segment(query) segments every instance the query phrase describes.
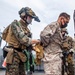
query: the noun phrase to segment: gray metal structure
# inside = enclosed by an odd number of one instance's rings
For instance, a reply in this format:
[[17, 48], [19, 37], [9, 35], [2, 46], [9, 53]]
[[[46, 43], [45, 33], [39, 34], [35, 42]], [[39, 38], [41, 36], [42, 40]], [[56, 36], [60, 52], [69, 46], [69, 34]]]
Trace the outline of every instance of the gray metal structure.
[[[75, 9], [73, 14], [74, 26], [74, 42], [75, 40]], [[75, 49], [74, 51], [73, 57], [74, 69], [74, 75], [75, 75]]]
[[3, 67], [2, 66], [3, 60], [4, 60], [3, 56], [3, 52], [1, 48], [0, 49], [0, 68], [5, 68]]
[[73, 57], [74, 69], [74, 75], [75, 75], [75, 53], [74, 51]]

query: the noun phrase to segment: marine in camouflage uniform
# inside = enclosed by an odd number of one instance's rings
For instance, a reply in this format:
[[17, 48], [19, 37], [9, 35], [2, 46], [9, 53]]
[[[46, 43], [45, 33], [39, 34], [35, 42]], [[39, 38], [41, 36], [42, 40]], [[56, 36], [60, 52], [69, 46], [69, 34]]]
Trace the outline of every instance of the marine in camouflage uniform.
[[62, 61], [61, 57], [62, 53], [61, 46], [62, 39], [61, 28], [66, 27], [68, 22], [69, 22], [70, 16], [66, 13], [61, 13], [59, 16], [58, 20], [57, 21], [50, 24], [45, 27], [43, 31], [42, 31], [40, 35], [41, 41], [43, 45], [44, 49], [44, 59], [43, 57], [44, 64], [44, 68], [46, 75], [61, 75], [62, 67], [61, 69]]
[[63, 41], [62, 46], [63, 54], [63, 58], [62, 71], [62, 75], [66, 75], [64, 74], [67, 73], [67, 75], [74, 75], [74, 71], [73, 58], [73, 52], [74, 51], [70, 51], [72, 49], [73, 50], [74, 46], [75, 46], [75, 42], [72, 38], [72, 36], [71, 38], [68, 34], [67, 36], [68, 33], [66, 28], [62, 28]]
[[69, 52], [68, 56], [67, 57], [68, 69], [68, 75], [74, 75], [74, 67], [73, 56], [73, 52]]
[[4, 75], [25, 75], [24, 62], [26, 61], [26, 57], [23, 52], [23, 50], [27, 47], [32, 44], [35, 44], [39, 42], [39, 40], [38, 40], [33, 39], [32, 41], [31, 37], [31, 33], [27, 26], [30, 24], [31, 24], [33, 17], [36, 21], [40, 22], [40, 20], [39, 19], [31, 9], [32, 8], [27, 7], [23, 8], [19, 11], [19, 16], [20, 14], [21, 20], [20, 21], [14, 20], [7, 28], [6, 33], [7, 31], [8, 32], [6, 36], [5, 35], [4, 33], [6, 32], [4, 32], [3, 31], [3, 36], [2, 36], [4, 40], [8, 43], [8, 49], [10, 49], [6, 57], [6, 64], [7, 62], [6, 70], [6, 74]]

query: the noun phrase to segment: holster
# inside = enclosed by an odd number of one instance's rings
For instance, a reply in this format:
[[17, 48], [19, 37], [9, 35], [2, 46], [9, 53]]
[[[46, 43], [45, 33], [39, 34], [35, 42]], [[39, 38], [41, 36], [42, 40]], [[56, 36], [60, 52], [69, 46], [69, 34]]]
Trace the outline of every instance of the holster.
[[12, 50], [10, 50], [7, 55], [6, 63], [12, 64], [13, 59], [13, 55], [14, 51]]
[[19, 51], [13, 48], [6, 48], [8, 49], [7, 60], [6, 58], [6, 63], [12, 64], [14, 56], [15, 51], [18, 55], [19, 59], [20, 60], [23, 62], [26, 62], [27, 58], [25, 54], [21, 51]]
[[21, 61], [24, 62], [26, 62], [27, 58], [25, 54], [21, 52], [17, 52], [19, 56]]

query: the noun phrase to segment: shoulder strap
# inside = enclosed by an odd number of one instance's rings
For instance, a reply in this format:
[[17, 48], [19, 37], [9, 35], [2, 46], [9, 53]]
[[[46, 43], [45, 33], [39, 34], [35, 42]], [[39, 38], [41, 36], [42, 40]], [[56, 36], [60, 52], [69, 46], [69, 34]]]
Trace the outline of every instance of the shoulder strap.
[[6, 36], [7, 37], [10, 25], [8, 26], [4, 29], [4, 30], [2, 34], [2, 39], [5, 40], [6, 40]]
[[18, 21], [17, 21], [19, 26], [23, 32], [22, 26], [21, 28], [21, 23]]

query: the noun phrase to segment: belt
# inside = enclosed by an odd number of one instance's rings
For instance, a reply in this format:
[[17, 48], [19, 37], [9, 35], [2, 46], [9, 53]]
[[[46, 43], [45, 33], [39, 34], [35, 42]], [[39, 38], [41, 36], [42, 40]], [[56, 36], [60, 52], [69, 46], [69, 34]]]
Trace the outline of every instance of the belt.
[[22, 49], [20, 48], [16, 48], [12, 46], [7, 46], [7, 48], [12, 48], [18, 51], [18, 52], [22, 52]]
[[12, 47], [19, 52], [22, 52], [22, 49], [20, 48], [16, 48]]

